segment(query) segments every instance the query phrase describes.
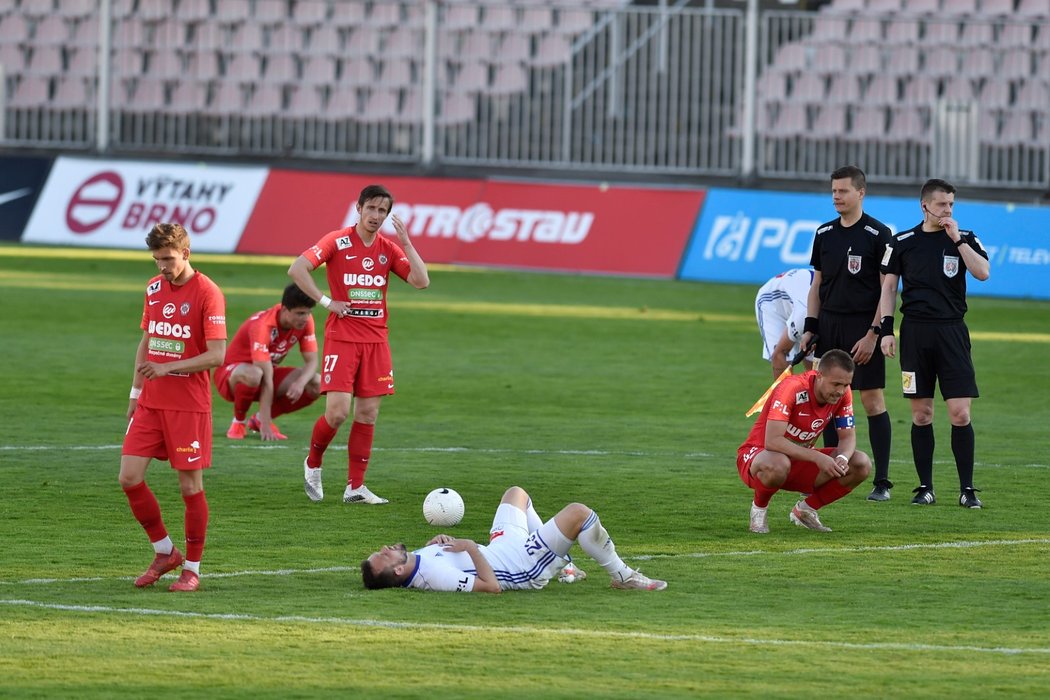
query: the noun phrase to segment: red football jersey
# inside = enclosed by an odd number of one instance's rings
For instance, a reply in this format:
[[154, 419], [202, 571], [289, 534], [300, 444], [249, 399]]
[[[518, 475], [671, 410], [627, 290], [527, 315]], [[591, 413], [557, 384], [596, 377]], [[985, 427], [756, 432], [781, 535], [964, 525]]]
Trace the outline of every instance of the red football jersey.
[[387, 295], [390, 272], [406, 280], [411, 267], [403, 251], [398, 244], [381, 234], [377, 235], [371, 246], [366, 247], [356, 231], [356, 225], [347, 228], [331, 232], [302, 254], [316, 268], [325, 263], [330, 296], [333, 300], [349, 302], [352, 308], [351, 314], [342, 318], [329, 313], [325, 327], [325, 339], [352, 342], [385, 342], [387, 338]]
[[[191, 358], [207, 352], [207, 340], [226, 339], [225, 302], [222, 292], [214, 282], [200, 272], [195, 272], [188, 282], [179, 286], [172, 285], [159, 275], [149, 282], [146, 291], [141, 326], [148, 336], [146, 360], [161, 363]], [[139, 401], [140, 405], [153, 409], [204, 412], [211, 412], [211, 393], [209, 371], [190, 373], [175, 373], [145, 381]]]
[[749, 435], [745, 444], [764, 448], [767, 420], [788, 421], [785, 437], [805, 448], [812, 446], [830, 420], [834, 420], [837, 428], [853, 428], [854, 422], [852, 392], [848, 390], [837, 404], [818, 404], [815, 397], [813, 385], [818, 373], [816, 369], [790, 376], [777, 385], [767, 400]]
[[317, 346], [314, 320], [311, 316], [303, 330], [290, 329], [282, 330], [279, 325], [279, 315], [282, 305], [278, 305], [255, 313], [241, 325], [227, 349], [223, 365], [239, 363], [270, 362], [277, 366], [298, 343], [301, 352], [317, 352]]

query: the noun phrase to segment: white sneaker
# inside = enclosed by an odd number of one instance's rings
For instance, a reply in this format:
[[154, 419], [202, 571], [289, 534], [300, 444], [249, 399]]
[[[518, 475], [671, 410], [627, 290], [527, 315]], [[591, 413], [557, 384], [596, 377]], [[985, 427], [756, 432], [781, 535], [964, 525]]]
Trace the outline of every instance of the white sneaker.
[[822, 532], [831, 532], [832, 529], [822, 524], [816, 510], [809, 506], [804, 500], [800, 500], [794, 507], [791, 512], [789, 517], [791, 522], [798, 526]]
[[585, 580], [587, 576], [586, 572], [578, 567], [574, 562], [569, 561], [562, 569], [559, 573], [557, 578], [559, 582], [569, 584]]
[[668, 585], [665, 581], [648, 578], [639, 571], [635, 570], [625, 579], [621, 580], [614, 576], [611, 582], [611, 587], [619, 589], [657, 591], [665, 589]]
[[751, 533], [766, 534], [770, 533], [767, 521], [767, 508], [760, 508], [752, 503], [750, 514], [750, 529]]
[[359, 487], [353, 490], [348, 484], [343, 495], [343, 502], [347, 503], [377, 505], [389, 503], [389, 500], [378, 496], [371, 492], [366, 485], [363, 484]]
[[322, 475], [322, 468], [310, 468], [307, 464], [306, 459], [304, 459], [304, 484], [305, 492], [309, 499], [314, 502], [320, 502], [323, 498]]

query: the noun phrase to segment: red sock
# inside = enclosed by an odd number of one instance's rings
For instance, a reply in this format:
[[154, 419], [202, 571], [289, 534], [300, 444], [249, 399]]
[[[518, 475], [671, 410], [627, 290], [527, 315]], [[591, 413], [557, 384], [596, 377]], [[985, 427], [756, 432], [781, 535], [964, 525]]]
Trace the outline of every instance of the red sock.
[[186, 559], [195, 562], [200, 562], [205, 542], [209, 513], [208, 504], [203, 490], [191, 496], [182, 496], [185, 503], [185, 513]]
[[307, 465], [313, 468], [317, 468], [322, 465], [324, 453], [339, 430], [329, 425], [324, 415], [318, 418], [314, 425], [311, 438], [310, 450], [307, 459]]
[[297, 401], [291, 401], [285, 395], [274, 400], [271, 409], [271, 417], [274, 419], [281, 415], [294, 412], [302, 409], [310, 405], [317, 400], [318, 396], [311, 396], [304, 392]]
[[773, 495], [777, 493], [780, 489], [778, 488], [767, 488], [755, 479], [755, 483], [754, 490], [755, 494], [754, 499], [754, 505], [761, 508], [767, 508]]
[[233, 392], [234, 396], [234, 418], [239, 421], [244, 421], [252, 403], [255, 399], [258, 391], [258, 387], [253, 387], [242, 383], [239, 383], [234, 386]]
[[839, 483], [838, 479], [832, 479], [814, 490], [812, 494], [805, 499], [807, 504], [811, 506], [814, 510], [818, 509], [839, 499], [850, 493], [854, 489], [844, 486]]
[[135, 486], [124, 489], [134, 516], [145, 530], [151, 542], [158, 542], [169, 535], [163, 522], [159, 504], [153, 493], [144, 481]]
[[364, 484], [364, 476], [367, 469], [374, 436], [374, 424], [368, 424], [354, 421], [351, 428], [348, 445], [349, 458], [348, 477], [348, 484], [354, 489]]

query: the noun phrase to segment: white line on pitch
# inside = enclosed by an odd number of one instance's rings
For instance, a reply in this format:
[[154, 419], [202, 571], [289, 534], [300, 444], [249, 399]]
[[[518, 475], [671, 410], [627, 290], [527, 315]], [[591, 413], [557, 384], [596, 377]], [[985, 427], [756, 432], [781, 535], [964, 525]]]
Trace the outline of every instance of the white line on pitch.
[[31, 607], [79, 613], [106, 613], [147, 616], [176, 617], [228, 621], [237, 621], [342, 625], [359, 627], [416, 630], [431, 630], [504, 634], [508, 633], [620, 639], [638, 639], [665, 642], [683, 641], [722, 644], [741, 644], [755, 646], [789, 646], [871, 650], [918, 651], [961, 653], [986, 653], [1008, 655], [1033, 654], [1043, 655], [1050, 654], [1050, 648], [987, 647], [963, 645], [912, 644], [891, 642], [856, 643], [827, 640], [736, 638], [696, 634], [663, 634], [650, 632], [514, 626], [503, 627], [459, 624], [405, 622], [331, 617], [287, 616], [265, 616], [241, 613], [207, 613], [141, 608], [123, 608], [106, 606], [57, 604], [21, 599], [0, 599], [0, 605]]
[[[762, 556], [789, 556], [815, 554], [850, 554], [877, 551], [887, 552], [938, 549], [963, 549], [990, 546], [1000, 547], [1050, 544], [1050, 538], [1033, 538], [1029, 539], [943, 542], [939, 543], [924, 543], [878, 546], [799, 548], [781, 551], [769, 550], [746, 550], [723, 552], [702, 552], [641, 555], [623, 555], [626, 560], [646, 561], [659, 559]], [[286, 576], [321, 573], [334, 573], [356, 571], [356, 566], [329, 567], [301, 569], [251, 570], [231, 572], [206, 573], [204, 578], [227, 578], [247, 576]], [[91, 582], [107, 580], [103, 577], [73, 577], [69, 578], [36, 578], [13, 581], [0, 581], [0, 585], [28, 585], [62, 583]], [[117, 577], [111, 580], [130, 580], [134, 577]]]
[[[516, 454], [537, 455], [584, 456], [679, 457], [686, 459], [711, 458], [719, 456], [704, 452], [677, 452], [586, 450], [570, 450], [510, 449], [502, 448], [443, 447], [432, 446], [428, 447], [375, 447], [372, 452], [443, 453]], [[0, 451], [67, 451], [119, 450], [120, 444], [110, 445], [80, 446], [14, 445], [0, 446]], [[236, 450], [303, 450], [302, 446], [295, 445], [240, 444], [227, 446]], [[975, 466], [996, 468], [1007, 467], [1048, 468], [1050, 464], [1038, 463], [1010, 464], [975, 462]], [[935, 465], [955, 465], [953, 460], [934, 460]], [[329, 451], [343, 451], [347, 449], [345, 445], [331, 445]], [[891, 459], [890, 463], [903, 464], [911, 464], [911, 460], [901, 459]], [[727, 462], [732, 463], [732, 456], [726, 456]]]

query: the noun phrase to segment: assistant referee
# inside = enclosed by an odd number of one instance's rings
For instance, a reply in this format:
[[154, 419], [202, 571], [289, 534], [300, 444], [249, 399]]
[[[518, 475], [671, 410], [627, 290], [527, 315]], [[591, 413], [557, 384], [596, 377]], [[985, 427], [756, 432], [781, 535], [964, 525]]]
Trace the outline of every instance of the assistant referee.
[[962, 231], [953, 216], [956, 188], [944, 179], [929, 179], [921, 189], [922, 224], [896, 235], [881, 264], [884, 276], [880, 305], [882, 316], [882, 352], [892, 358], [897, 350], [892, 325], [899, 279], [902, 283], [900, 362], [904, 397], [910, 399], [913, 421], [911, 437], [914, 462], [919, 480], [912, 503], [925, 506], [936, 502], [932, 474], [935, 442], [933, 427], [935, 385], [938, 381], [952, 423], [951, 443], [960, 482], [959, 505], [969, 508], [982, 508], [973, 484], [975, 441], [970, 412], [972, 399], [979, 396], [972, 359], [969, 332], [963, 319], [966, 312], [966, 271], [981, 282], [990, 277], [988, 254], [972, 231]]

